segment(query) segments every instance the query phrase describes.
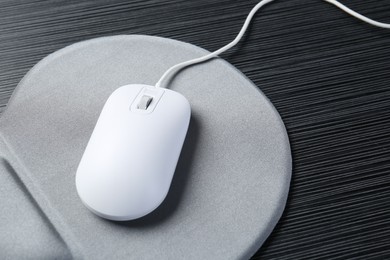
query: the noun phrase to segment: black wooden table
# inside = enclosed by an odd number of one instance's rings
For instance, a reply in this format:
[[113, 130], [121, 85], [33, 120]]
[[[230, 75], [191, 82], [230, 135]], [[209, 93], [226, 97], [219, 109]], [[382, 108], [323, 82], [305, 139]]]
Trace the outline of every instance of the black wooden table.
[[[335, 258], [374, 259], [390, 258], [390, 30], [376, 28], [361, 22], [320, 0], [277, 0], [258, 13], [243, 41], [236, 48], [221, 56], [249, 77], [272, 101], [280, 113], [286, 125], [290, 138], [294, 163], [293, 177], [287, 206], [283, 216], [271, 236], [253, 258], [272, 259]], [[229, 42], [235, 37], [248, 13], [258, 1], [210, 0], [149, 0], [72, 1], [0, 0], [0, 103], [3, 110], [17, 83], [28, 70], [43, 57], [72, 43], [97, 37], [122, 34], [145, 34], [171, 38], [195, 44], [211, 51]], [[374, 19], [390, 23], [390, 1], [368, 0], [341, 0], [348, 6]]]

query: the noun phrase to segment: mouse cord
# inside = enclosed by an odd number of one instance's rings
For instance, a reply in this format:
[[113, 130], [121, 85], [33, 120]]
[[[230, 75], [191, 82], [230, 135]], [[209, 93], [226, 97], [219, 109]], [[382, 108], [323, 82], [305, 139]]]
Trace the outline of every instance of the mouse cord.
[[[233, 41], [219, 49], [215, 51], [204, 56], [183, 62], [175, 65], [169, 68], [162, 76], [156, 84], [155, 87], [160, 87], [168, 76], [172, 73], [176, 72], [188, 66], [206, 61], [217, 56], [222, 53], [236, 45], [240, 41], [247, 29], [252, 19], [255, 14], [260, 8], [275, 0], [262, 0], [253, 8], [247, 17], [244, 24], [239, 33]], [[373, 20], [358, 13], [352, 10], [344, 5], [340, 3], [336, 0], [323, 0], [334, 5], [347, 13], [352, 16], [374, 26], [383, 28], [390, 29], [390, 24], [383, 23]]]
[[352, 10], [339, 2], [335, 0], [323, 0], [334, 5], [350, 15], [358, 19], [374, 26], [381, 27], [381, 28], [390, 29], [390, 24], [380, 22], [373, 20], [358, 13]]

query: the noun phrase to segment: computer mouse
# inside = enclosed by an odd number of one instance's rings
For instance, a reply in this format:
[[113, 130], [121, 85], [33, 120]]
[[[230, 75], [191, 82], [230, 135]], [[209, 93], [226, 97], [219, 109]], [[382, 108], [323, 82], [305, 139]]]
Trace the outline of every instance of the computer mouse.
[[100, 217], [117, 221], [124, 221], [136, 219], [146, 215], [158, 207], [167, 196], [188, 128], [191, 114], [190, 104], [186, 98], [177, 92], [163, 88], [139, 84], [133, 84], [120, 87], [111, 94], [104, 106], [79, 164], [76, 174], [76, 186], [78, 194], [85, 206]]

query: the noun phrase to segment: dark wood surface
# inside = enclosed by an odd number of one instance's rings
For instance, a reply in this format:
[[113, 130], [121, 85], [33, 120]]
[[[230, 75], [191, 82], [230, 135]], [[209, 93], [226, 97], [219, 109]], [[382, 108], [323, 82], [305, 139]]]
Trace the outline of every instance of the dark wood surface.
[[[280, 113], [286, 125], [290, 138], [294, 163], [290, 194], [284, 214], [271, 236], [253, 258], [272, 259], [390, 259], [390, 30], [379, 29], [358, 21], [325, 2], [318, 0], [277, 0], [258, 13], [243, 41], [233, 50], [221, 56], [249, 77], [272, 101]], [[171, 38], [191, 43], [213, 51], [235, 37], [248, 13], [257, 1], [214, 0], [108, 1], [72, 1], [0, 0], [0, 105], [4, 108], [16, 85], [30, 68], [45, 56], [72, 43], [97, 37], [122, 34], [145, 34]], [[390, 1], [381, 0], [341, 0], [348, 6], [372, 18], [390, 23]]]

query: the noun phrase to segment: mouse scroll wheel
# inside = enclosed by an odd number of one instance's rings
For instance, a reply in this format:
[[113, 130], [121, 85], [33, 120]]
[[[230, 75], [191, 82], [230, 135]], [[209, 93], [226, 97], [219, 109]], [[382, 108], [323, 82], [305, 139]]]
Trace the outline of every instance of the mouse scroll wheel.
[[137, 108], [139, 109], [146, 110], [149, 106], [153, 99], [153, 97], [145, 95], [143, 96], [142, 96], [138, 104]]

